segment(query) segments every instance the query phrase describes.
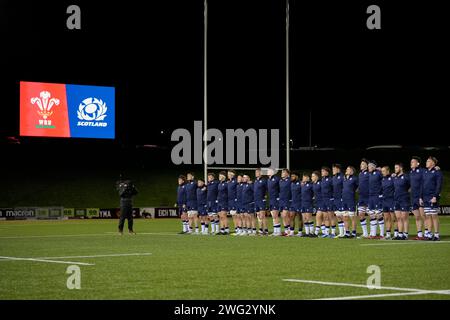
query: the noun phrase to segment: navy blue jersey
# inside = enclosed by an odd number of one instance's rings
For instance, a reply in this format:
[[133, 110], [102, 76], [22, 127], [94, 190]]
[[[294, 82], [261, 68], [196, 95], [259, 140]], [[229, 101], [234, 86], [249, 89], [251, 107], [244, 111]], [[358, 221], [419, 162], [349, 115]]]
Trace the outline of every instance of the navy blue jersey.
[[196, 192], [197, 188], [197, 182], [194, 180], [190, 180], [192, 181], [187, 181], [186, 186], [186, 202], [189, 203], [195, 203], [197, 200], [197, 196]]
[[360, 172], [358, 180], [359, 184], [359, 194], [360, 198], [368, 198], [369, 194], [369, 174], [368, 170], [365, 170]]
[[243, 187], [244, 183], [242, 182], [240, 183], [238, 183], [236, 189], [236, 196], [237, 202], [236, 204], [238, 208], [241, 208], [243, 203], [242, 201], [243, 191]]
[[355, 175], [352, 175], [345, 177], [343, 183], [342, 197], [343, 199], [352, 200], [355, 198], [355, 194], [357, 189], [358, 189], [358, 179]]
[[315, 204], [318, 207], [322, 206], [323, 200], [321, 192], [321, 182], [320, 180], [314, 183], [313, 184], [313, 189]]
[[218, 193], [217, 200], [220, 206], [227, 206], [228, 202], [228, 186], [226, 181], [219, 181], [218, 188]]
[[207, 183], [207, 201], [210, 202], [214, 202], [217, 200], [218, 194], [218, 188], [219, 182], [218, 180], [214, 180]]
[[206, 206], [207, 202], [207, 188], [205, 187], [201, 188], [197, 188], [196, 193], [197, 199], [197, 203], [198, 207], [201, 207]]
[[344, 174], [343, 173], [339, 173], [335, 175], [334, 175], [332, 179], [333, 185], [333, 198], [336, 200], [342, 199], [343, 187]]
[[435, 197], [438, 199], [440, 195], [442, 186], [443, 178], [442, 172], [439, 170], [437, 170], [434, 168], [427, 170], [424, 172], [423, 179], [423, 195], [424, 201], [428, 201], [432, 199], [431, 198]]
[[296, 180], [291, 183], [291, 192], [292, 206], [295, 207], [301, 207], [302, 199], [302, 184], [300, 181]]
[[423, 180], [423, 176], [425, 171], [425, 169], [421, 168], [417, 168], [411, 170], [409, 175], [411, 187], [411, 195], [413, 198], [417, 198], [417, 199], [422, 197]]
[[250, 203], [254, 202], [253, 185], [252, 183], [243, 183], [242, 196], [242, 202], [244, 206]]
[[302, 205], [305, 206], [311, 206], [312, 204], [314, 194], [313, 190], [313, 186], [312, 182], [305, 182], [307, 183], [303, 183], [301, 189], [301, 195]]
[[322, 199], [326, 199], [328, 200], [333, 198], [333, 181], [331, 177], [327, 176], [321, 178], [321, 191]]
[[369, 195], [370, 197], [377, 196], [377, 197], [381, 195], [382, 193], [382, 182], [381, 184], [382, 179], [382, 175], [380, 171], [378, 170], [374, 170], [373, 172], [369, 173]]
[[390, 176], [386, 176], [382, 178], [382, 191], [383, 199], [393, 199], [394, 197], [394, 178]]
[[263, 178], [256, 178], [253, 184], [254, 188], [254, 197], [255, 201], [260, 201], [264, 200], [267, 192], [267, 180]]
[[235, 177], [227, 182], [228, 189], [227, 193], [228, 195], [228, 199], [229, 201], [233, 201], [233, 200], [237, 199], [237, 195], [236, 191], [237, 187], [237, 181]]
[[271, 178], [270, 176], [267, 183], [268, 193], [271, 201], [275, 200], [279, 198], [280, 188], [279, 184], [280, 178], [277, 176], [272, 176]]
[[280, 201], [289, 201], [291, 198], [291, 182], [289, 177], [285, 178], [283, 178], [279, 180], [279, 197]]
[[185, 184], [181, 184], [183, 185], [179, 185], [177, 191], [177, 204], [178, 206], [182, 206], [186, 204], [186, 189]]
[[403, 174], [395, 176], [394, 181], [394, 199], [397, 201], [401, 201], [407, 199], [409, 199], [409, 192], [410, 184], [409, 177]]

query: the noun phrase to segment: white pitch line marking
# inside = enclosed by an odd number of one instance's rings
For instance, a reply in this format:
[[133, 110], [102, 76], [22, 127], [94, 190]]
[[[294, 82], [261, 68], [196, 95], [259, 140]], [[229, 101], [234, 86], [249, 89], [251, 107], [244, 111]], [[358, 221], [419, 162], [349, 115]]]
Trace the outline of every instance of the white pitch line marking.
[[397, 296], [418, 295], [422, 295], [434, 293], [435, 294], [450, 294], [450, 290], [442, 290], [430, 292], [427, 290], [421, 290], [423, 291], [411, 292], [396, 293], [386, 294], [366, 295], [356, 296], [340, 297], [313, 299], [316, 300], [352, 300], [359, 299], [372, 298], [387, 297]]
[[424, 291], [419, 291], [415, 292], [407, 292], [397, 293], [385, 294], [365, 295], [356, 296], [340, 297], [327, 298], [313, 299], [314, 300], [353, 300], [371, 298], [391, 297], [396, 296], [420, 295], [428, 294], [428, 292]]
[[145, 256], [152, 255], [152, 253], [127, 253], [123, 254], [113, 254], [93, 255], [73, 256], [48, 257], [40, 257], [35, 259], [45, 259], [43, 260], [52, 259], [59, 259], [78, 258], [94, 258], [109, 257], [113, 257], [132, 256]]
[[38, 238], [50, 238], [67, 237], [71, 237], [90, 236], [104, 236], [107, 234], [67, 234], [65, 235], [41, 235], [21, 236], [10, 236], [0, 237], [0, 241], [2, 239], [19, 239]]
[[89, 265], [91, 266], [96, 264], [79, 262], [66, 261], [50, 260], [35, 258], [26, 258], [12, 257], [0, 256], [0, 259], [3, 259], [11, 261], [31, 261], [38, 262], [55, 263], [64, 264], [83, 265]]
[[362, 246], [381, 246], [398, 245], [402, 245], [421, 244], [431, 244], [446, 243], [450, 243], [450, 241], [397, 241], [399, 242], [395, 241], [394, 242], [382, 243], [362, 244], [359, 245]]
[[[448, 295], [450, 294], [450, 290], [431, 290], [411, 288], [389, 287], [380, 286], [372, 289], [379, 290], [391, 290], [395, 291], [416, 292], [421, 292], [421, 294], [443, 294]], [[346, 283], [330, 282], [316, 281], [312, 280], [290, 279], [282, 279], [282, 281], [292, 282], [296, 282], [314, 284], [326, 285], [337, 286], [343, 286], [363, 288], [369, 289], [368, 285], [358, 284]]]

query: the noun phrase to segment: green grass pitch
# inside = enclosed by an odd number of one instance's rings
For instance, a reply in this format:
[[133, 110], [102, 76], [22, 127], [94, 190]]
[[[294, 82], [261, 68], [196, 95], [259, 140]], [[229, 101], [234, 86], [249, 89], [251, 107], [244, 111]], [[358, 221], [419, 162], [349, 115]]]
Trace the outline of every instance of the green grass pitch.
[[[366, 298], [373, 299], [450, 299], [450, 294], [418, 293], [412, 291], [377, 289], [369, 289], [365, 287], [335, 286], [313, 283], [287, 282], [282, 279], [295, 279], [365, 285], [368, 277], [367, 266], [378, 265], [381, 271], [381, 286], [430, 290], [450, 290], [450, 236], [450, 217], [441, 217], [442, 242], [291, 238], [176, 235], [181, 226], [178, 219], [144, 220], [135, 220], [137, 235], [118, 236], [116, 232], [117, 220], [22, 221], [0, 221], [0, 288], [0, 299], [221, 299], [313, 299], [408, 293], [414, 294]], [[90, 264], [81, 266], [81, 290], [69, 290], [66, 285], [69, 275], [65, 272], [69, 265], [58, 261]], [[10, 258], [39, 258], [57, 261], [14, 260]], [[416, 228], [411, 218], [411, 231]], [[127, 256], [123, 254], [144, 254]]]

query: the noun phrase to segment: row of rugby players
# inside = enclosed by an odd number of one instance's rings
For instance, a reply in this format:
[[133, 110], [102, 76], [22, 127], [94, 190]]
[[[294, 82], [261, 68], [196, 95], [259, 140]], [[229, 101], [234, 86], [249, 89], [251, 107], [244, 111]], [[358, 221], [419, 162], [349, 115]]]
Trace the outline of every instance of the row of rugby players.
[[[267, 178], [263, 177], [260, 169], [256, 169], [254, 182], [247, 174], [238, 174], [233, 170], [219, 172], [217, 181], [214, 173], [208, 173], [207, 184], [201, 179], [196, 182], [192, 173], [179, 177], [177, 204], [180, 211], [183, 228], [182, 233], [230, 235], [227, 216], [228, 212], [232, 215], [235, 231], [232, 235], [269, 235], [265, 212], [269, 210], [273, 219], [273, 236], [294, 236], [296, 217], [298, 217], [298, 236], [340, 238], [356, 238], [357, 215], [363, 232], [359, 238], [376, 238], [402, 240], [408, 239], [409, 223], [409, 212], [413, 212], [416, 219], [417, 235], [414, 240], [439, 240], [439, 229], [438, 208], [443, 176], [437, 165], [437, 159], [431, 156], [427, 160], [425, 169], [420, 167], [421, 158], [412, 156], [409, 174], [404, 172], [403, 164], [396, 163], [392, 174], [388, 166], [378, 167], [375, 161], [361, 160], [358, 176], [354, 167], [348, 166], [343, 174], [340, 164], [334, 164], [331, 170], [324, 166], [320, 171], [315, 171], [310, 175], [305, 173], [301, 176], [297, 173], [283, 168], [280, 179], [271, 168]], [[367, 227], [367, 215], [369, 217], [370, 233]], [[281, 233], [280, 213], [284, 228]], [[316, 212], [315, 225], [311, 215]], [[356, 191], [360, 195], [356, 204]], [[335, 234], [337, 223], [339, 234]], [[394, 233], [391, 238], [391, 231], [394, 226]], [[201, 231], [198, 224], [200, 217]], [[257, 234], [257, 223], [260, 229]]]

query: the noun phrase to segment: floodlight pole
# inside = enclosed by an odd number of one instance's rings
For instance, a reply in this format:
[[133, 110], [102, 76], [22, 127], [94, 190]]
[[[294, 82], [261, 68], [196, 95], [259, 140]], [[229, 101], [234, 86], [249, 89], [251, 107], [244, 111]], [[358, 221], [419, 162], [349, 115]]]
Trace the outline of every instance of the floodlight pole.
[[204, 135], [203, 133], [204, 145], [203, 157], [204, 165], [204, 177], [206, 183], [207, 181], [207, 169], [208, 165], [207, 152], [207, 36], [208, 14], [208, 5], [207, 0], [204, 0], [204, 122]]
[[286, 0], [286, 73], [286, 128], [286, 168], [290, 169], [290, 130], [289, 126], [290, 122], [289, 107], [289, 0]]

